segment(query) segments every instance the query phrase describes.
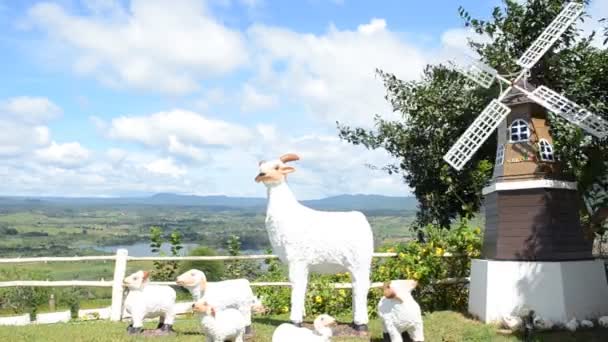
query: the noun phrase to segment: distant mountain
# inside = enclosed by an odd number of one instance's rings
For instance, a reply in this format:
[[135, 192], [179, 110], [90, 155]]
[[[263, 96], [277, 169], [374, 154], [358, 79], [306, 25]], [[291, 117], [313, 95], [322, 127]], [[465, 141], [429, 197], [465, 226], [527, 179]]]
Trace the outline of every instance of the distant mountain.
[[[220, 195], [212, 196], [202, 196], [167, 193], [160, 193], [151, 196], [143, 197], [87, 198], [55, 197], [0, 197], [0, 206], [15, 205], [68, 205], [72, 206], [85, 205], [151, 205], [174, 206], [199, 206], [220, 209], [264, 209], [267, 202], [266, 198], [244, 197], [233, 197]], [[388, 196], [355, 194], [357, 195], [339, 195], [316, 200], [306, 200], [301, 203], [319, 210], [353, 210], [376, 211], [382, 210], [391, 211], [416, 210], [417, 202], [414, 197], [394, 197]]]

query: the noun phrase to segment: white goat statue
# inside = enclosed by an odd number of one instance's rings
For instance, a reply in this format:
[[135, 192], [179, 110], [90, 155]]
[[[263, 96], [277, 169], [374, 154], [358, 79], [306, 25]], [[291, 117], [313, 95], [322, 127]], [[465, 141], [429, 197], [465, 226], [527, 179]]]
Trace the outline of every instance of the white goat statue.
[[267, 187], [268, 201], [266, 220], [266, 228], [273, 251], [283, 263], [288, 263], [289, 279], [292, 285], [290, 320], [299, 327], [305, 314], [304, 306], [309, 272], [330, 273], [350, 272], [352, 278], [353, 292], [354, 329], [358, 331], [367, 331], [368, 316], [367, 307], [367, 298], [370, 285], [370, 271], [373, 252], [373, 237], [371, 228], [365, 216], [360, 212], [330, 212], [313, 210], [299, 203], [286, 183], [286, 175], [295, 171], [294, 167], [288, 166], [284, 163], [300, 159], [296, 154], [285, 154], [279, 160], [259, 162], [259, 174], [255, 177], [255, 182], [262, 182]]
[[420, 306], [411, 295], [411, 291], [417, 286], [417, 282], [413, 280], [392, 280], [384, 284], [383, 291], [383, 296], [378, 305], [378, 314], [382, 321], [383, 329], [383, 341], [388, 342], [398, 342], [409, 341], [420, 342], [424, 341], [423, 322]]
[[247, 323], [241, 312], [233, 308], [228, 308], [221, 310], [216, 309], [214, 305], [208, 303], [205, 298], [201, 298], [192, 305], [193, 311], [200, 314], [200, 322], [202, 330], [206, 337], [206, 342], [222, 342], [226, 341], [237, 342], [243, 342]]
[[124, 303], [125, 311], [131, 315], [132, 322], [126, 330], [131, 334], [139, 333], [143, 331], [143, 322], [144, 318], [160, 317], [159, 323], [157, 328], [164, 332], [172, 331], [172, 327], [175, 316], [175, 306], [176, 294], [175, 290], [168, 286], [164, 285], [149, 285], [149, 272], [140, 270], [130, 275], [123, 280], [123, 286], [127, 287], [129, 291]]
[[273, 333], [272, 338], [272, 342], [330, 342], [333, 335], [332, 326], [336, 325], [336, 319], [326, 314], [322, 314], [315, 319], [313, 325], [315, 330], [313, 331], [303, 327], [297, 327], [289, 323], [284, 323], [278, 326]]
[[250, 282], [246, 279], [240, 279], [228, 280], [211, 283], [208, 282], [204, 272], [195, 269], [191, 269], [175, 278], [177, 285], [184, 287], [191, 293], [192, 297], [195, 302], [202, 298], [213, 298], [215, 309], [220, 310], [228, 308], [233, 308], [237, 309], [241, 312], [247, 323], [246, 335], [251, 333], [251, 317], [252, 309], [256, 309], [260, 307], [261, 303], [254, 295], [250, 286]]

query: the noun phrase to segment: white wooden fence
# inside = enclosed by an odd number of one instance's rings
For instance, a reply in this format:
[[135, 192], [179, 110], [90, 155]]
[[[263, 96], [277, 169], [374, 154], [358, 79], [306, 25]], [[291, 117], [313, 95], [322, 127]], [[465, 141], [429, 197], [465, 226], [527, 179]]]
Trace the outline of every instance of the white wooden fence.
[[[161, 257], [157, 256], [151, 257], [141, 257], [129, 256], [127, 249], [119, 249], [115, 255], [103, 256], [47, 257], [23, 258], [8, 258], [0, 259], [0, 264], [11, 264], [59, 262], [100, 261], [115, 260], [113, 280], [101, 280], [97, 281], [77, 280], [62, 281], [34, 280], [5, 281], [0, 283], [0, 288], [5, 287], [71, 287], [75, 286], [84, 287], [112, 287], [112, 298], [109, 318], [113, 321], [121, 321], [123, 294], [123, 287], [122, 282], [126, 275], [127, 261], [176, 261], [193, 260], [202, 261], [259, 260], [278, 259], [276, 255], [211, 256], [183, 256], [177, 257], [171, 256]], [[469, 282], [469, 277], [465, 278], [449, 278], [438, 281], [434, 284], [452, 284]], [[252, 282], [250, 286], [291, 286], [290, 282]], [[374, 258], [388, 258], [397, 256], [397, 253], [374, 253]], [[352, 288], [351, 283], [334, 283], [334, 288]], [[151, 284], [177, 285], [174, 282], [153, 282]], [[372, 288], [382, 287], [382, 283], [378, 282], [370, 284]], [[89, 311], [102, 311], [105, 309], [94, 309]], [[446, 253], [444, 257], [454, 256]]]

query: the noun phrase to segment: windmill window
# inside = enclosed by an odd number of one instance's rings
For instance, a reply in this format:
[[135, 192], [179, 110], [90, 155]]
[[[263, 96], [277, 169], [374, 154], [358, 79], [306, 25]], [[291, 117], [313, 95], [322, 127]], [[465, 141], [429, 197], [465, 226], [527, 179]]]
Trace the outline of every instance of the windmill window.
[[498, 145], [496, 157], [496, 164], [498, 165], [502, 165], [504, 161], [504, 145]]
[[542, 138], [539, 142], [539, 149], [540, 159], [543, 161], [548, 161], [550, 162], [554, 161], [554, 154], [553, 147], [547, 140], [543, 139]]
[[510, 142], [514, 143], [519, 142], [527, 142], [529, 139], [530, 133], [528, 125], [524, 120], [519, 119], [514, 121], [511, 125], [510, 130]]

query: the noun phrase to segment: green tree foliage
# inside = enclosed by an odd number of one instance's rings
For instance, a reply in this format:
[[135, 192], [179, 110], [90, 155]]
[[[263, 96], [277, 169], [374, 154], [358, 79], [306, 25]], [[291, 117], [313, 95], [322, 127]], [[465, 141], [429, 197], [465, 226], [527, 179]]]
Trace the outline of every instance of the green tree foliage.
[[[155, 260], [153, 264], [155, 268], [153, 276], [154, 280], [165, 281], [172, 280], [175, 278], [179, 264], [179, 261], [163, 261]], [[161, 249], [161, 247], [164, 242], [163, 232], [160, 227], [150, 227], [150, 246], [152, 253], [156, 253], [160, 256], [165, 256], [166, 254]], [[180, 256], [179, 252], [183, 247], [181, 244], [181, 236], [179, 232], [173, 231], [169, 236], [169, 242], [171, 246], [171, 256]]]
[[[20, 313], [29, 312], [31, 320], [35, 320], [39, 307], [48, 301], [51, 289], [43, 287], [11, 287], [0, 290], [0, 307], [4, 308], [8, 308], [12, 310], [16, 313]], [[29, 272], [13, 268], [14, 269], [0, 270], [0, 280], [39, 280], [48, 279], [48, 273], [44, 272]]]
[[[260, 269], [258, 262], [251, 260], [231, 260], [226, 262], [225, 269], [225, 276], [229, 279], [236, 279], [241, 278], [252, 279], [260, 275]], [[230, 256], [237, 256], [241, 255], [241, 242], [239, 236], [233, 235], [229, 237], [227, 242], [228, 252]]]
[[[480, 208], [481, 190], [489, 180], [496, 150], [496, 136], [489, 139], [459, 173], [447, 165], [441, 158], [482, 110], [499, 92], [498, 84], [488, 90], [473, 86], [450, 65], [428, 65], [419, 80], [405, 82], [384, 71], [377, 71], [387, 91], [386, 97], [395, 111], [402, 114], [402, 120], [390, 121], [375, 117], [376, 129], [370, 130], [345, 126], [338, 123], [340, 137], [346, 141], [373, 149], [382, 148], [398, 160], [398, 164], [383, 167], [390, 173], [401, 173], [419, 201], [418, 226], [434, 223], [447, 228], [456, 216], [469, 216]], [[605, 76], [608, 65], [608, 51], [591, 46], [591, 37], [582, 37], [580, 28], [570, 28], [533, 69], [529, 80], [532, 84], [548, 86], [593, 112], [608, 118], [608, 80]], [[458, 10], [466, 26], [489, 38], [489, 43], [469, 43], [484, 62], [498, 70], [502, 75], [520, 71], [515, 62], [557, 15], [568, 0], [530, 0], [524, 3], [512, 0], [503, 0], [503, 5], [495, 8], [489, 20], [474, 19], [463, 7]], [[549, 118], [558, 156], [565, 163], [567, 170], [579, 183], [580, 190], [583, 194], [607, 172], [604, 161], [608, 159], [608, 144], [585, 134], [578, 128], [550, 113]]]
[[[200, 270], [204, 272], [208, 280], [213, 281], [217, 281], [222, 279], [224, 274], [224, 265], [222, 261], [207, 261], [187, 260], [181, 262], [179, 269], [180, 274], [187, 271], [191, 269], [196, 269]], [[209, 247], [203, 246], [199, 246], [189, 251], [189, 256], [217, 256], [217, 252], [213, 249]]]

